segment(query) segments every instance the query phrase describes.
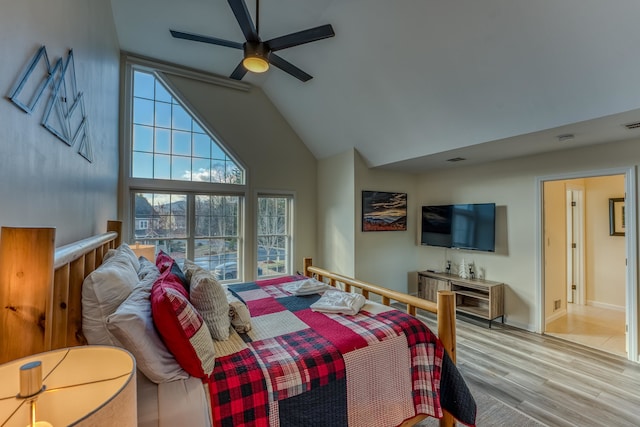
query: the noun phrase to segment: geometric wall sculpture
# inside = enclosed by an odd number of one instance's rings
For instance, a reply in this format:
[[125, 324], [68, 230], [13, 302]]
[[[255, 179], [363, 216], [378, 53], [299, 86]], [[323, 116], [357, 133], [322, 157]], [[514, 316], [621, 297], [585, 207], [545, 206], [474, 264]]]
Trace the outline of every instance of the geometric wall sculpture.
[[45, 46], [42, 46], [34, 56], [16, 82], [9, 97], [12, 102], [29, 114], [33, 113], [43, 95], [48, 98], [41, 124], [50, 132], [70, 147], [78, 144], [77, 152], [89, 162], [93, 162], [93, 153], [89, 137], [88, 124], [84, 103], [84, 97], [77, 87], [73, 51], [69, 50], [66, 60], [58, 59], [52, 68], [50, 64]]

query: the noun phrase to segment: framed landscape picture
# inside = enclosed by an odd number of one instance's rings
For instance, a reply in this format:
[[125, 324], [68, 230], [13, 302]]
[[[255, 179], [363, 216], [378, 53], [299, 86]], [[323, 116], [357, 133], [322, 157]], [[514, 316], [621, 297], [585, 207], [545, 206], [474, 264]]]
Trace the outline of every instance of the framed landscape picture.
[[609, 198], [609, 216], [610, 236], [624, 236], [626, 227], [625, 226], [625, 198]]
[[407, 227], [407, 193], [377, 192], [379, 191], [362, 191], [362, 231], [406, 231]]

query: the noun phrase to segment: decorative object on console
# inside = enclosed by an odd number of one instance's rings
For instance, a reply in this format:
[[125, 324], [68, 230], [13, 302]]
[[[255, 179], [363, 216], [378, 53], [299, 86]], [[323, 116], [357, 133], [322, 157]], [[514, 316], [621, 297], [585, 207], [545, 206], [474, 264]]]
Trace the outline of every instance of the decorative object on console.
[[465, 258], [463, 258], [459, 266], [458, 273], [459, 277], [463, 279], [465, 279], [469, 278], [468, 269], [468, 267], [464, 259]]
[[407, 193], [396, 193], [372, 191], [362, 191], [362, 231], [407, 231]]
[[42, 353], [0, 365], [0, 403], [0, 426], [61, 426], [65, 425], [86, 426], [137, 426], [136, 385], [136, 370], [135, 361], [129, 352], [118, 348], [98, 346], [80, 346]]
[[625, 198], [609, 198], [609, 226], [610, 230], [609, 234], [612, 236], [625, 236]]

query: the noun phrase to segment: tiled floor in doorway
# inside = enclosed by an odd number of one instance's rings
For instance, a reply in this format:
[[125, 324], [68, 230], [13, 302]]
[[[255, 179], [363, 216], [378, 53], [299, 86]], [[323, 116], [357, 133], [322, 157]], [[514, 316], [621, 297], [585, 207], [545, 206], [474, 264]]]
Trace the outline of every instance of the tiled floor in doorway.
[[545, 333], [559, 338], [578, 343], [607, 352], [626, 357], [625, 312], [621, 311], [584, 305], [568, 304], [567, 315], [557, 319], [547, 324]]

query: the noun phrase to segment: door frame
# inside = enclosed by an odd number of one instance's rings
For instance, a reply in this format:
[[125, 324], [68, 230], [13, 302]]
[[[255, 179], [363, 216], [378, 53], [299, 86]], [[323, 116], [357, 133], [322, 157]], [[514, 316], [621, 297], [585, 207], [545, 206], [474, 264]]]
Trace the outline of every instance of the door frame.
[[[568, 183], [565, 188], [567, 199], [567, 237], [572, 236], [572, 241], [567, 240], [567, 272], [572, 275], [567, 277], [573, 279], [567, 281], [567, 294], [569, 293], [572, 283], [576, 285], [576, 291], [573, 295], [573, 299], [572, 303], [579, 305], [585, 305], [586, 297], [586, 292], [584, 280], [585, 274], [585, 252], [584, 248], [585, 242], [585, 211], [584, 186], [573, 183]], [[571, 202], [574, 201], [573, 197], [569, 200], [568, 194], [574, 195], [578, 194], [577, 212], [572, 209]], [[576, 243], [575, 252], [571, 247], [571, 243]], [[571, 232], [569, 235], [569, 224], [571, 224]], [[575, 263], [575, 268], [568, 262]], [[579, 233], [573, 233], [577, 229]], [[567, 296], [567, 303], [570, 301]]]
[[638, 353], [638, 311], [637, 252], [636, 205], [637, 201], [636, 176], [636, 166], [625, 167], [560, 174], [536, 177], [536, 276], [536, 304], [538, 308], [536, 312], [536, 333], [543, 333], [544, 329], [545, 310], [544, 301], [544, 246], [543, 242], [544, 220], [543, 190], [544, 182], [614, 175], [625, 175], [625, 223], [626, 227], [625, 240], [627, 261], [625, 294], [626, 298], [626, 314], [628, 359], [640, 363], [640, 357]]

